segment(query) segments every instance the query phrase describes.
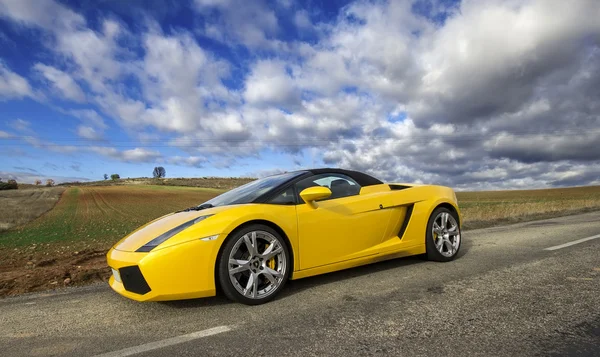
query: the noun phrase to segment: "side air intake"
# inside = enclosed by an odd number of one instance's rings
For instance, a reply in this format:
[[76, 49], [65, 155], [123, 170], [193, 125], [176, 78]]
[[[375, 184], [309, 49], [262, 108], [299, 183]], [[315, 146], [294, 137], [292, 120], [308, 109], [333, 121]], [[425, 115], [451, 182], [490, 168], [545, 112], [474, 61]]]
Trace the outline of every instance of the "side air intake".
[[389, 186], [391, 190], [401, 190], [411, 188], [412, 186], [403, 185], [397, 184], [391, 184], [387, 185]]
[[407, 206], [405, 216], [399, 232], [398, 235], [399, 238], [402, 239], [405, 232], [413, 212], [414, 204], [410, 204], [412, 205]]

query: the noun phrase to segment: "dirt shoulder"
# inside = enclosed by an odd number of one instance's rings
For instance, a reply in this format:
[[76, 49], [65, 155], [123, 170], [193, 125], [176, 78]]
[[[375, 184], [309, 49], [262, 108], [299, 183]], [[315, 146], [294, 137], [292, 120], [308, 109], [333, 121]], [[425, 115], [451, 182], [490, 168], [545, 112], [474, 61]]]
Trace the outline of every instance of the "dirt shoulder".
[[91, 246], [68, 246], [35, 245], [19, 248], [0, 248], [0, 255], [2, 259], [0, 263], [0, 297], [38, 291], [50, 290], [58, 287], [76, 285], [83, 285], [99, 281], [106, 281], [110, 275], [110, 271], [106, 264], [106, 253], [109, 247]]

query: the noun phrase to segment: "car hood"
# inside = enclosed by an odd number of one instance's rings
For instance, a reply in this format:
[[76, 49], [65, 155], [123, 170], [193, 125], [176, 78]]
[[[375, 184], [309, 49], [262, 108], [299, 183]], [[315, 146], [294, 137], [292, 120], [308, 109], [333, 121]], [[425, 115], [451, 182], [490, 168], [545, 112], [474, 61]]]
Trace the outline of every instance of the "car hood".
[[202, 216], [210, 215], [214, 215], [225, 210], [229, 209], [234, 206], [223, 206], [219, 207], [215, 207], [198, 211], [182, 211], [168, 214], [148, 223], [121, 239], [113, 248], [117, 250], [129, 252], [134, 252], [147, 243], [164, 233], [185, 223]]

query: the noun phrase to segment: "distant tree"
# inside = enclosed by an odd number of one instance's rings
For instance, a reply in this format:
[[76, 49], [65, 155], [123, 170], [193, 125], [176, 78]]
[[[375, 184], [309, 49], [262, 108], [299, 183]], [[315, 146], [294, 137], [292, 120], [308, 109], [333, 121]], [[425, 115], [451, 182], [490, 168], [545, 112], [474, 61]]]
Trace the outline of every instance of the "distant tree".
[[166, 171], [163, 167], [159, 166], [160, 167], [155, 167], [153, 171], [153, 177], [156, 178], [164, 178], [166, 175]]
[[15, 179], [10, 179], [6, 182], [2, 182], [0, 179], [0, 190], [18, 189], [18, 185]]
[[55, 181], [52, 179], [47, 179], [46, 181], [46, 185], [47, 187], [51, 187], [55, 185]]
[[38, 186], [42, 184], [42, 181], [40, 179], [36, 179], [38, 180], [35, 180], [35, 185]]
[[104, 180], [106, 180], [110, 177], [106, 174], [104, 174], [103, 178], [104, 176]]
[[115, 181], [119, 179], [120, 179], [120, 175], [118, 174], [113, 174], [110, 176], [111, 180]]

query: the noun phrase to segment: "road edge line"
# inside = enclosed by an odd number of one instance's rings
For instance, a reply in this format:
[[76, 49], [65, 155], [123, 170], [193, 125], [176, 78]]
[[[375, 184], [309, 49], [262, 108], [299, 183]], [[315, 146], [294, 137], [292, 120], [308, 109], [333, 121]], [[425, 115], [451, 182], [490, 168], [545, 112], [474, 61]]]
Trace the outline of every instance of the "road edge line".
[[596, 239], [600, 238], [600, 234], [598, 235], [592, 236], [585, 238], [584, 238], [570, 242], [546, 248], [543, 250], [551, 251], [560, 249], [568, 247], [574, 245], [578, 244], [595, 239]]
[[170, 346], [187, 342], [201, 338], [210, 336], [233, 330], [228, 326], [219, 326], [217, 327], [211, 328], [199, 331], [184, 335], [177, 336], [136, 346], [130, 347], [120, 350], [105, 353], [93, 356], [94, 357], [124, 357], [142, 353]]

